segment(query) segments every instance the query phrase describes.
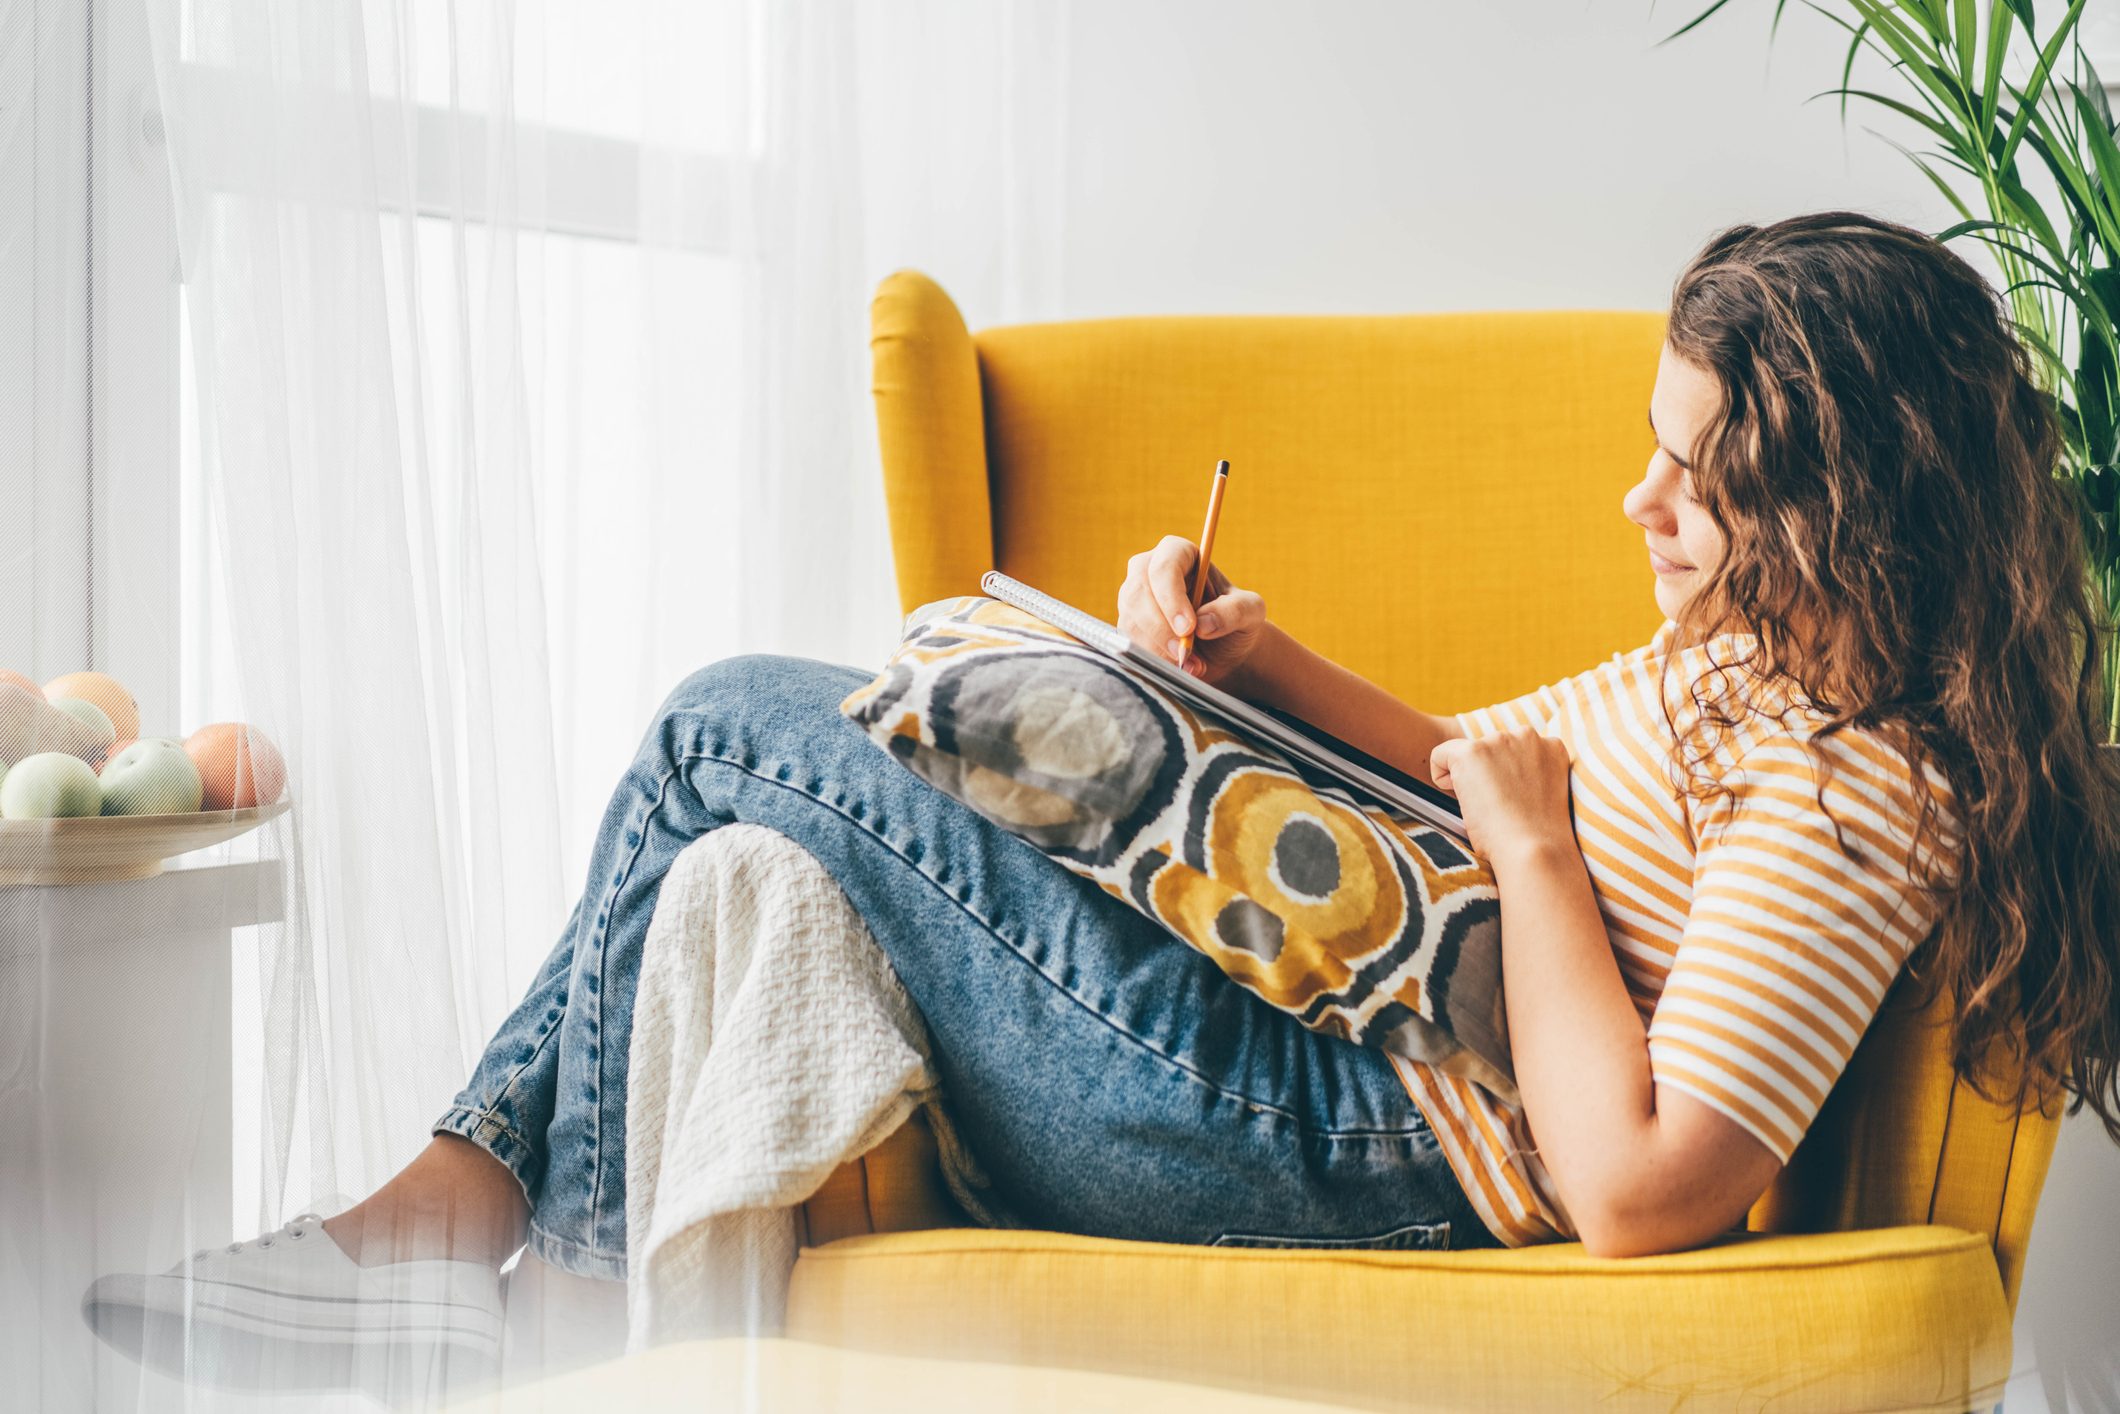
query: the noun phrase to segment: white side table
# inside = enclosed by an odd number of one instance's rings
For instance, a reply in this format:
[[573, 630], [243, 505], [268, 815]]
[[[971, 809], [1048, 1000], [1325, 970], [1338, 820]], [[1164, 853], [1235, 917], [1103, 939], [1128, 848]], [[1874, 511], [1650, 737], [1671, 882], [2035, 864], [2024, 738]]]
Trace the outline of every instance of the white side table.
[[229, 1241], [232, 1218], [231, 935], [234, 928], [279, 921], [280, 864], [270, 861], [171, 870], [155, 878], [120, 883], [0, 887], [0, 1407], [45, 1410], [133, 1410], [148, 1406], [137, 1368], [95, 1342], [77, 1311], [81, 1291], [101, 1271], [161, 1271], [193, 1249]]

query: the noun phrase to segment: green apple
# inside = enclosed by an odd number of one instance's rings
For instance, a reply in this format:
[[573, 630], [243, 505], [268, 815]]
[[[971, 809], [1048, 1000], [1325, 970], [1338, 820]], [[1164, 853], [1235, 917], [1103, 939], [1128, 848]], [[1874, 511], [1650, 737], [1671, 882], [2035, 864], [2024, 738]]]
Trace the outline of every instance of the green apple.
[[92, 768], [78, 758], [64, 753], [51, 752], [34, 755], [16, 763], [0, 781], [0, 818], [15, 820], [82, 817], [99, 815], [102, 803], [102, 788]]
[[52, 705], [40, 692], [29, 692], [0, 676], [0, 761], [13, 762], [44, 751], [62, 751], [86, 760], [99, 759], [111, 743], [101, 735], [101, 724]]
[[128, 745], [109, 760], [101, 772], [102, 812], [105, 816], [193, 813], [200, 809], [204, 787], [200, 773], [181, 743], [168, 739], [141, 739]]
[[116, 730], [109, 716], [96, 704], [80, 698], [60, 697], [50, 699], [50, 706], [70, 716], [85, 727], [95, 738], [95, 755], [98, 759], [118, 739]]

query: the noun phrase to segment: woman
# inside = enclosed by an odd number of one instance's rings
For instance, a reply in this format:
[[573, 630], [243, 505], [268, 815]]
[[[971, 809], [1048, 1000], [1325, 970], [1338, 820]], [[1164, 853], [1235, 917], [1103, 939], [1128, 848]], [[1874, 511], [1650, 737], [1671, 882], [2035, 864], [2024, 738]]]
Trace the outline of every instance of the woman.
[[[361, 1328], [418, 1326], [452, 1349], [488, 1345], [499, 1322], [495, 1269], [520, 1245], [577, 1274], [623, 1276], [625, 1074], [639, 954], [664, 869], [700, 833], [739, 819], [775, 828], [819, 858], [867, 921], [927, 1020], [962, 1137], [1022, 1222], [1132, 1239], [1421, 1247], [1517, 1244], [1573, 1235], [1603, 1255], [1685, 1249], [1734, 1226], [1779, 1170], [1902, 967], [1957, 997], [1960, 1065], [2018, 1027], [2027, 1084], [2087, 1100], [2120, 1136], [2113, 942], [2120, 889], [2120, 771], [2098, 747], [2098, 644], [2071, 495], [2054, 477], [2057, 425], [1990, 288], [1958, 257], [1917, 232], [1856, 214], [1827, 213], [1718, 234], [1680, 275], [1648, 413], [1659, 445], [1623, 510], [1641, 528], [1665, 624], [1649, 645], [1517, 701], [1453, 718], [1417, 711], [1289, 638], [1255, 596], [1217, 577], [1190, 670], [1292, 712], [1455, 792], [1499, 887], [1520, 1109], [1434, 1071], [1304, 1030], [1126, 907], [902, 771], [836, 712], [863, 674], [789, 659], [736, 659], [696, 673], [668, 700], [604, 817], [585, 891], [559, 946], [418, 1159], [365, 1202], [151, 1278], [106, 1278], [89, 1294], [90, 1319], [120, 1344], [188, 1314], [194, 1349], [307, 1361], [319, 1379], [343, 1377]], [[1194, 546], [1169, 539], [1133, 560], [1117, 606], [1130, 636], [1176, 655]]]

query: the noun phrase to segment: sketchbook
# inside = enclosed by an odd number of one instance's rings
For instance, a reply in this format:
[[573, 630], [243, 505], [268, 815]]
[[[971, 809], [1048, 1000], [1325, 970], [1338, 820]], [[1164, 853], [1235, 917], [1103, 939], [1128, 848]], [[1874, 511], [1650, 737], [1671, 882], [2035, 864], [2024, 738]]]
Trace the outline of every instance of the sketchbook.
[[1462, 840], [1468, 838], [1458, 805], [1453, 796], [1294, 717], [1255, 705], [1191, 676], [1166, 659], [1138, 647], [1118, 628], [999, 572], [985, 573], [981, 588], [988, 595], [1069, 634], [1136, 677], [1282, 752], [1299, 766], [1398, 816], [1439, 828]]

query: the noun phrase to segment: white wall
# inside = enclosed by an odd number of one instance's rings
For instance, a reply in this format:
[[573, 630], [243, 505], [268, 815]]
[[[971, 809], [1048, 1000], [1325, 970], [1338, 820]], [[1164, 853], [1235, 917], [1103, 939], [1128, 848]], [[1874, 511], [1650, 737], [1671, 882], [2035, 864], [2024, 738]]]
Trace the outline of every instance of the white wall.
[[[1582, 306], [1662, 308], [1682, 261], [1719, 225], [1844, 205], [1939, 230], [1953, 215], [1910, 163], [1865, 129], [1882, 116], [1857, 104], [1844, 131], [1835, 100], [1803, 101], [1838, 82], [1841, 31], [1794, 5], [1769, 56], [1766, 3], [1740, 4], [1670, 46], [1654, 44], [1706, 0], [1648, 6], [1633, 0], [1520, 0], [1513, 4], [1365, 3], [1295, 4], [1261, 0], [1077, 0], [1072, 6], [990, 5], [972, 22], [1015, 26], [1005, 72], [977, 79], [978, 93], [1037, 84], [1054, 99], [1049, 122], [995, 134], [958, 76], [932, 71], [927, 37], [966, 13], [960, 5], [915, 4], [867, 40], [889, 78], [864, 94], [868, 142], [916, 142], [947, 133], [918, 188], [868, 194], [874, 274], [905, 264], [926, 268], [955, 293], [974, 322], [1157, 312], [1374, 311]], [[2120, 1386], [2120, 1154], [2085, 1115], [2068, 1124], [2040, 1214], [2021, 1307], [2012, 1410], [2063, 1409], [2063, 1371], [2102, 1408]], [[991, 227], [952, 216], [1000, 202], [1011, 214], [1006, 252], [975, 236]]]

